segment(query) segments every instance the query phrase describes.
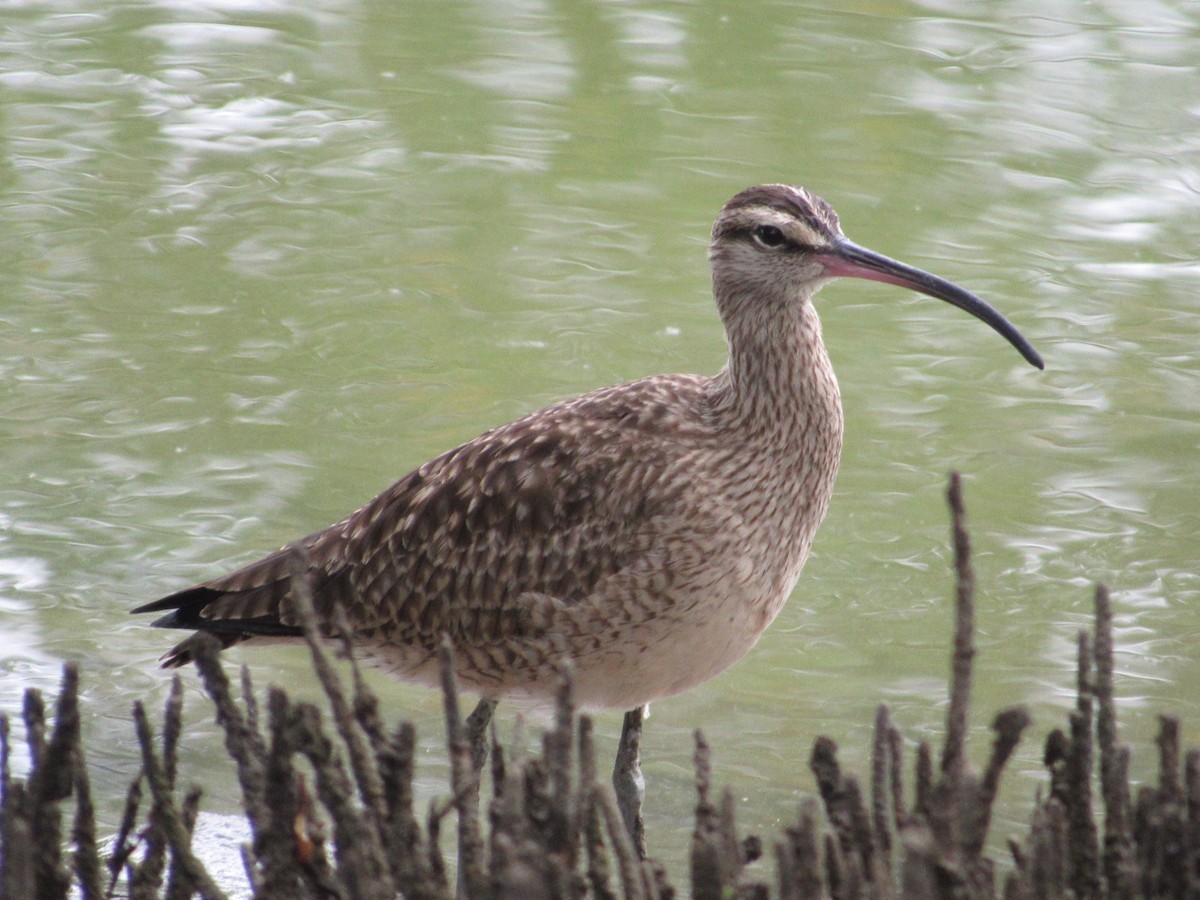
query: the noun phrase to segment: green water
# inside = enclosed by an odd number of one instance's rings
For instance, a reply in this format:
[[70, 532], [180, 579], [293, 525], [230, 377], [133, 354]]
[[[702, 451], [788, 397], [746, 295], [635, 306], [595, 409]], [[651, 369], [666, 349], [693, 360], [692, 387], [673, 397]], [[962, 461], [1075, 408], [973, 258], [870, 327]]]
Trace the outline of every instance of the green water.
[[[1025, 702], [1037, 723], [1006, 784], [999, 835], [1012, 831], [1040, 777], [1038, 741], [1070, 708], [1075, 633], [1090, 622], [1091, 583], [1103, 579], [1114, 589], [1123, 721], [1138, 776], [1149, 774], [1158, 712], [1182, 715], [1186, 742], [1199, 744], [1200, 339], [1198, 14], [1190, 4], [862, 2], [827, 8], [789, 3], [72, 3], [51, 1], [5, 8], [0, 43], [0, 705], [15, 713], [24, 686], [55, 687], [62, 660], [81, 662], [95, 786], [116, 793], [138, 768], [127, 711], [133, 699], [161, 700], [167, 680], [154, 661], [171, 641], [126, 610], [336, 520], [429, 456], [555, 398], [659, 371], [716, 371], [725, 352], [709, 293], [704, 243], [714, 214], [735, 191], [759, 181], [803, 182], [833, 202], [851, 239], [964, 284], [1002, 309], [1047, 357], [1046, 372], [1031, 370], [995, 333], [945, 305], [878, 284], [836, 283], [817, 298], [847, 407], [847, 445], [833, 506], [794, 598], [746, 661], [690, 694], [656, 704], [645, 741], [652, 851], [676, 863], [689, 839], [691, 729], [702, 725], [714, 745], [717, 780], [733, 785], [747, 829], [775, 829], [813, 786], [804, 761], [818, 733], [843, 742], [848, 765], [862, 771], [875, 703], [886, 699], [908, 738], [940, 738], [950, 623], [945, 477], [964, 472], [980, 583], [975, 752], [982, 759], [992, 712]], [[210, 783], [207, 809], [237, 808], [208, 707], [188, 674], [190, 721], [184, 766]], [[438, 698], [376, 678], [391, 715], [415, 718], [424, 740], [427, 797], [444, 791]], [[241, 652], [257, 678], [314, 694], [302, 653], [274, 648]], [[611, 746], [620, 723], [603, 714], [598, 729]], [[119, 812], [115, 796], [100, 811], [111, 828]]]

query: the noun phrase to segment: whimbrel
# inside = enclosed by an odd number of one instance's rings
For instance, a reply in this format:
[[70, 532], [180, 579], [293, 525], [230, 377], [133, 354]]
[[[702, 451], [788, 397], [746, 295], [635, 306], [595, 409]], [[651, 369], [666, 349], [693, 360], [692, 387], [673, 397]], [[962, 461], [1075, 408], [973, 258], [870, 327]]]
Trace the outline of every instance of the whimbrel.
[[[832, 207], [805, 188], [765, 184], [740, 192], [723, 207], [713, 227], [710, 251], [714, 297], [726, 332], [730, 359], [716, 376], [658, 375], [565, 400], [492, 430], [425, 463], [348, 517], [297, 542], [307, 556], [319, 627], [332, 634], [334, 610], [340, 608], [364, 656], [404, 679], [437, 684], [439, 644], [449, 636], [460, 682], [485, 698], [552, 694], [561, 653], [573, 662], [575, 696], [584, 706], [636, 709], [655, 699], [682, 692], [720, 673], [747, 653], [780, 610], [797, 581], [831, 497], [842, 445], [843, 421], [839, 392], [811, 297], [833, 277], [853, 277], [885, 282], [939, 298], [985, 321], [1039, 369], [1041, 356], [999, 312], [964, 289], [846, 240]], [[167, 612], [155, 626], [211, 632], [227, 646], [250, 639], [298, 637], [302, 631], [289, 601], [290, 557], [287, 549], [134, 610]], [[163, 657], [168, 667], [190, 659], [189, 637]]]

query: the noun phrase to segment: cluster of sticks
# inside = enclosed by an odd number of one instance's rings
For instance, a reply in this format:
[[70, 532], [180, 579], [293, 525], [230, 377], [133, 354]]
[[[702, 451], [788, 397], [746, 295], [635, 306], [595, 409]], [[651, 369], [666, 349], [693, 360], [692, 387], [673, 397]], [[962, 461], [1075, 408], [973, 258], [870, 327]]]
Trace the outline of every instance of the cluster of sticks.
[[[956, 624], [945, 744], [937, 767], [928, 744], [917, 747], [913, 796], [905, 803], [901, 738], [882, 705], [876, 719], [869, 797], [839, 766], [833, 741], [819, 737], [810, 758], [825, 813], [812, 798], [801, 803], [798, 820], [773, 842], [774, 874], [760, 860], [763, 842], [738, 836], [730, 792], [713, 797], [709, 746], [697, 731], [695, 757], [698, 797], [691, 861], [691, 894], [697, 898], [921, 898], [1194, 897], [1200, 893], [1200, 750], [1181, 760], [1176, 720], [1162, 719], [1159, 783], [1132, 794], [1128, 779], [1129, 749], [1117, 743], [1113, 691], [1112, 615], [1106, 590], [1096, 590], [1096, 634], [1079, 633], [1077, 704], [1066, 731], [1053, 731], [1045, 745], [1050, 788], [1036, 803], [1027, 837], [1009, 844], [1011, 856], [1000, 892], [995, 862], [986, 855], [990, 816], [1002, 770], [1029, 722], [1023, 709], [1006, 709], [995, 718], [993, 754], [980, 776], [965, 761], [973, 624], [973, 581], [958, 478], [952, 477], [950, 490], [956, 567]], [[452, 814], [457, 818], [458, 896], [470, 898], [596, 897], [663, 898], [675, 896], [662, 865], [644, 857], [610, 788], [597, 782], [591, 719], [575, 714], [565, 667], [553, 724], [543, 736], [540, 754], [510, 756], [491, 733], [488, 826], [481, 825], [479, 788], [486, 759], [461, 718], [448, 647], [443, 650], [444, 689], [451, 776], [450, 800], [432, 804], [420, 822], [413, 797], [415, 732], [408, 722], [388, 732], [351, 656], [349, 690], [314, 632], [307, 639], [332, 718], [331, 730], [313, 704], [293, 702], [281, 688], [268, 690], [264, 718], [244, 667], [240, 703], [218, 661], [216, 641], [198, 645], [196, 661], [237, 769], [252, 840], [242, 851], [251, 895], [257, 898], [450, 898], [456, 895], [440, 849], [442, 824]], [[112, 897], [123, 879], [129, 898], [224, 898], [190, 847], [201, 789], [176, 790], [182, 695], [178, 678], [172, 685], [158, 742], [140, 702], [133, 709], [143, 768], [130, 787], [121, 826], [107, 853], [100, 854], [79, 722], [77, 669], [67, 665], [51, 729], [40, 692], [27, 690], [23, 715], [32, 766], [24, 780], [10, 776], [8, 719], [0, 717], [0, 900]], [[1093, 803], [1097, 750], [1103, 827]], [[70, 837], [64, 835], [64, 807], [74, 798]], [[294, 585], [302, 609], [309, 600], [302, 577]]]

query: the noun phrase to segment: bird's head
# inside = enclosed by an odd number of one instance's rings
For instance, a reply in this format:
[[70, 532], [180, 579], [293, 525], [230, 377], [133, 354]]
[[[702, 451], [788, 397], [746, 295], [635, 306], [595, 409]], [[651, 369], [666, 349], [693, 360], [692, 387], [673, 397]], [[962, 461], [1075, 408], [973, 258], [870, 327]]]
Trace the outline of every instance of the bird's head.
[[1028, 362], [1040, 369], [1045, 366], [1039, 354], [1003, 315], [974, 294], [934, 275], [906, 265], [853, 243], [843, 235], [837, 213], [821, 198], [802, 187], [770, 184], [748, 188], [726, 203], [714, 224], [710, 252], [715, 292], [728, 328], [731, 318], [743, 315], [770, 316], [772, 307], [806, 302], [827, 281], [837, 277], [852, 277], [889, 283], [941, 299], [979, 318], [1008, 340]]

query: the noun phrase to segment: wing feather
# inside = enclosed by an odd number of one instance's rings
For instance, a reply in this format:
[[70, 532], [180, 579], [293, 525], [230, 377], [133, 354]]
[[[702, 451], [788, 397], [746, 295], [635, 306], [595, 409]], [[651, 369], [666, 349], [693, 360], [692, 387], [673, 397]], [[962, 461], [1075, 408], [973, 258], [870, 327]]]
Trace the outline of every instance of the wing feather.
[[[674, 410], [690, 407], [705, 380], [690, 376], [661, 376], [600, 391], [547, 408], [477, 437], [414, 470], [347, 518], [298, 542], [308, 556], [318, 619], [331, 632], [335, 606], [342, 609], [356, 637], [433, 648], [445, 632], [458, 641], [481, 641], [531, 628], [530, 597], [567, 605], [576, 604], [651, 548], [656, 518], [669, 513], [687, 479], [678, 477], [679, 454], [671, 452]], [[256, 636], [294, 636], [300, 632], [287, 600], [291, 565], [288, 547], [239, 569], [139, 608], [133, 612], [170, 611], [154, 625], [212, 631], [229, 642]], [[188, 661], [183, 644], [167, 657], [167, 665]]]

